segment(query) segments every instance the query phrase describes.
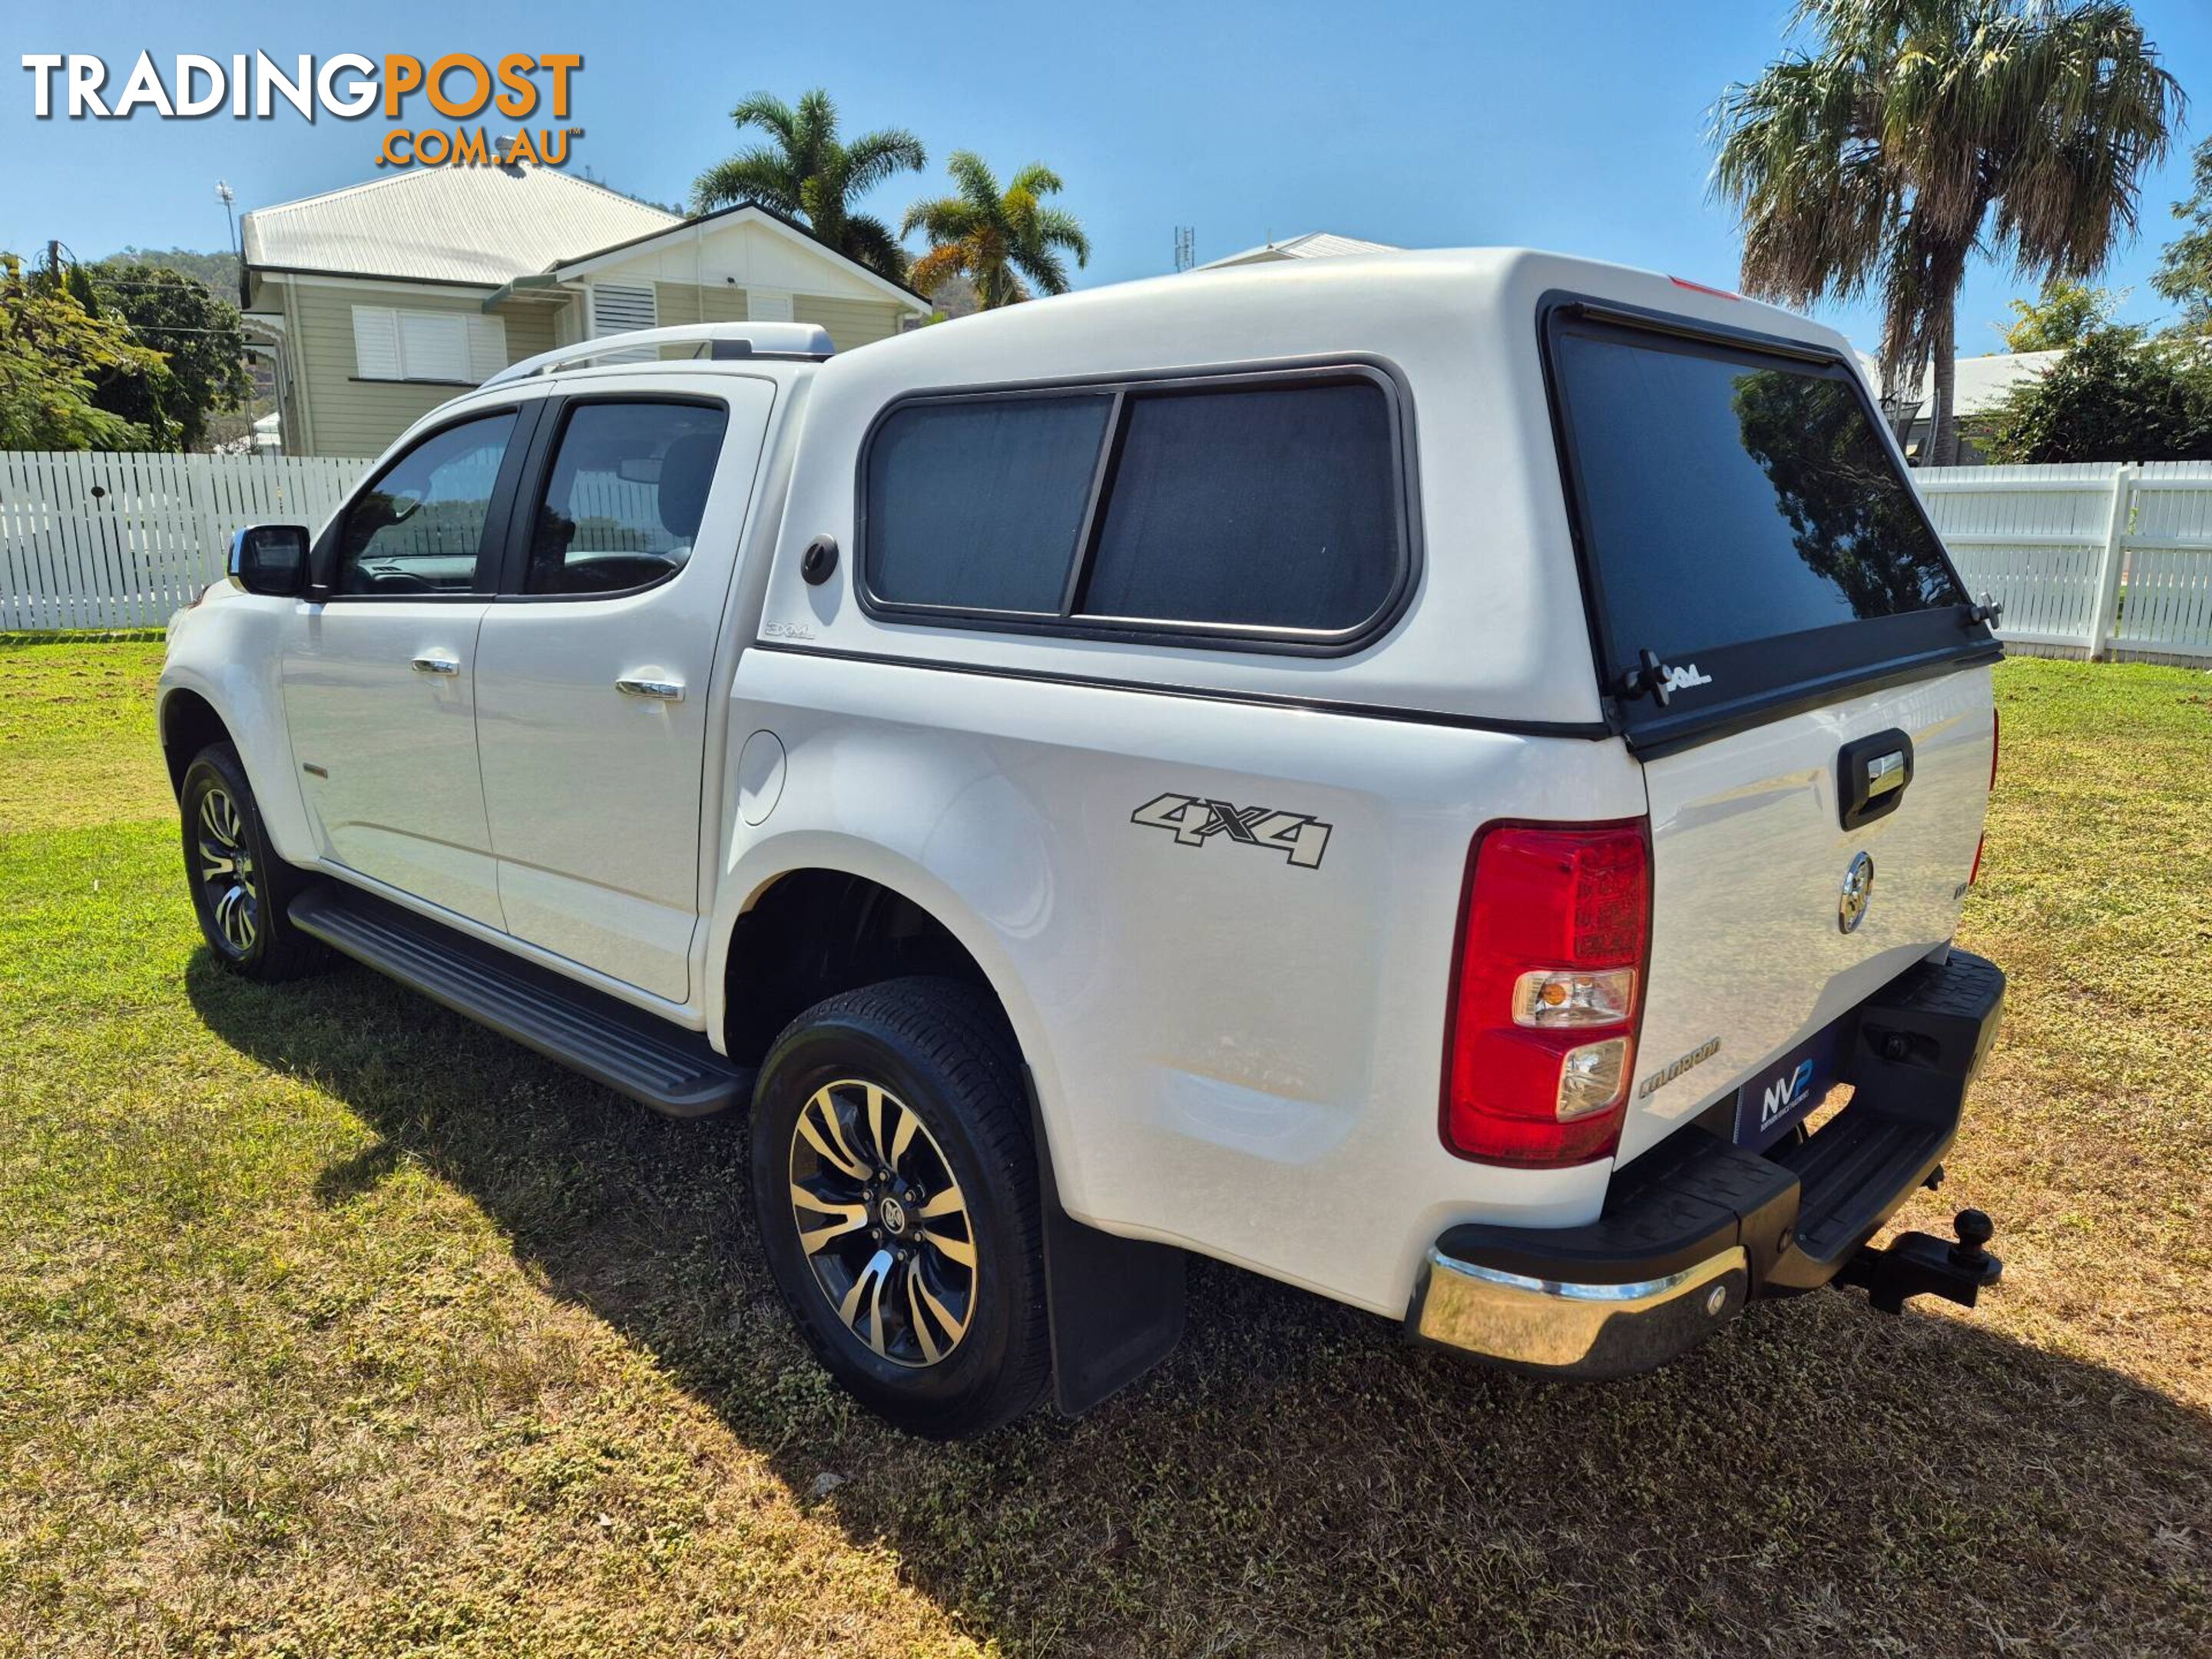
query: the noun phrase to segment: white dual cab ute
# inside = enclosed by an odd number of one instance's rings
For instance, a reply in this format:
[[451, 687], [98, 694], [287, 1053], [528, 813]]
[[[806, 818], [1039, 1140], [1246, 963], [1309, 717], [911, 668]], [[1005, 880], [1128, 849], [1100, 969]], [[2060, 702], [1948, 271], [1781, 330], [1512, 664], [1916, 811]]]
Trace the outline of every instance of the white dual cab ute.
[[1784, 313], [1657, 275], [1510, 250], [1348, 258], [1176, 276], [1003, 309], [833, 356], [818, 330], [765, 323], [671, 329], [586, 343], [513, 368], [417, 423], [327, 526], [240, 532], [229, 574], [173, 623], [159, 710], [192, 893], [210, 951], [249, 978], [282, 981], [338, 951], [668, 1114], [744, 1113], [761, 1246], [801, 1332], [843, 1384], [894, 1421], [940, 1437], [987, 1430], [1054, 1389], [1079, 1411], [1146, 1370], [1181, 1334], [1185, 1253], [1197, 1251], [1401, 1322], [1419, 1340], [1552, 1375], [1607, 1377], [1675, 1357], [1765, 1297], [1856, 1282], [1882, 1307], [1929, 1291], [1966, 1304], [1997, 1272], [1985, 1217], [1965, 1212], [1955, 1240], [1869, 1241], [1943, 1158], [1999, 1017], [2002, 973], [1952, 945], [1996, 764], [1991, 612], [1965, 593], [1841, 337]]

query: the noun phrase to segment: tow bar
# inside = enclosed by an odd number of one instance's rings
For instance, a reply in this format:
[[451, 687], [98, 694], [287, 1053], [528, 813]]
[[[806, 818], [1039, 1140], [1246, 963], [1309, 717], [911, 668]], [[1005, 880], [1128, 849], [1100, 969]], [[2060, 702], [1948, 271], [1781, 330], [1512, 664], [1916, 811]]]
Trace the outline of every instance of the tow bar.
[[1954, 1242], [1917, 1231], [1905, 1232], [1884, 1248], [1863, 1247], [1847, 1261], [1832, 1283], [1857, 1285], [1868, 1291], [1871, 1306], [1890, 1315], [1900, 1315], [1907, 1298], [1929, 1293], [1969, 1308], [1976, 1305], [1979, 1289], [2000, 1280], [2002, 1261], [1984, 1249], [1994, 1234], [1993, 1222], [1984, 1212], [1967, 1208], [1958, 1212], [1954, 1220]]

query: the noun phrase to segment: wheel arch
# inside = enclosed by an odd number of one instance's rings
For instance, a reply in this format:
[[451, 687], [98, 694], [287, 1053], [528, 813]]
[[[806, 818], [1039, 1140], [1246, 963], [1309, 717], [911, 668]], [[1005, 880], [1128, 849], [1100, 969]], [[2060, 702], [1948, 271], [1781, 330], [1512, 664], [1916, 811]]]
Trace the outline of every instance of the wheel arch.
[[[762, 1053], [787, 1018], [823, 997], [872, 979], [830, 984], [817, 995], [805, 994], [814, 985], [829, 983], [790, 953], [820, 938], [819, 913], [807, 903], [830, 895], [850, 909], [832, 911], [831, 927], [846, 927], [869, 905], [878, 943], [885, 929], [903, 945], [879, 978], [906, 973], [945, 973], [988, 988], [1006, 1017], [1036, 1095], [1040, 1125], [1063, 1188], [1076, 1186], [1064, 1161], [1068, 1136], [1059, 1129], [1060, 1092], [1046, 1022], [1025, 988], [1018, 962], [999, 928], [957, 887], [932, 869], [880, 844], [834, 833], [797, 831], [754, 846], [725, 879], [727, 904], [718, 906], [709, 939], [707, 1022], [732, 1058], [744, 1060], [755, 1044]], [[788, 1010], [772, 1024], [767, 1012], [746, 1012], [741, 1004], [763, 984], [769, 988], [765, 1006]], [[849, 972], [881, 965], [881, 954], [852, 963]], [[797, 961], [801, 971], [782, 981], [775, 971]]]
[[733, 1059], [765, 1048], [789, 1018], [823, 997], [888, 977], [931, 973], [972, 982], [989, 990], [1007, 1018], [1026, 1062], [1035, 1066], [1042, 1033], [996, 933], [953, 890], [926, 869], [857, 844], [793, 848], [789, 857], [742, 872], [743, 896], [716, 926], [712, 958], [720, 969], [708, 1018]]
[[211, 702], [198, 691], [186, 687], [174, 687], [164, 693], [157, 711], [159, 735], [173, 794], [181, 796], [184, 775], [193, 757], [213, 743], [236, 742], [228, 726]]
[[209, 743], [229, 741], [240, 754], [272, 848], [285, 860], [304, 867], [316, 862], [318, 849], [300, 790], [291, 774], [290, 748], [276, 688], [278, 645], [269, 619], [258, 615], [233, 618], [225, 611], [201, 617], [215, 609], [211, 603], [179, 620], [197, 624], [173, 632], [157, 693], [156, 730], [173, 789], [180, 790], [184, 773], [194, 756]]
[[[913, 941], [912, 951], [880, 974], [885, 958], [859, 951], [846, 958], [860, 984], [904, 972], [949, 973], [986, 988], [1005, 1017], [1025, 1069], [1044, 1205], [1044, 1255], [1054, 1388], [1061, 1410], [1073, 1415], [1086, 1410], [1156, 1365], [1179, 1342], [1185, 1318], [1183, 1252], [1174, 1246], [1116, 1236], [1076, 1219], [1066, 1204], [1080, 1176], [1070, 1167], [1066, 1110], [1042, 1016], [1024, 988], [1018, 964], [1000, 930], [954, 887], [926, 867], [876, 845], [841, 836], [808, 833], [793, 836], [782, 859], [744, 861], [731, 886], [743, 894], [714, 929], [709, 1030], [720, 1032], [732, 1058], [753, 1058], [738, 1047], [758, 1042], [761, 1054], [789, 1018], [849, 985], [821, 989], [802, 953], [809, 936], [834, 956], [845, 937], [902, 937]], [[738, 1005], [774, 986], [772, 1007], [790, 1010], [771, 1022], [767, 1008], [749, 1018]]]

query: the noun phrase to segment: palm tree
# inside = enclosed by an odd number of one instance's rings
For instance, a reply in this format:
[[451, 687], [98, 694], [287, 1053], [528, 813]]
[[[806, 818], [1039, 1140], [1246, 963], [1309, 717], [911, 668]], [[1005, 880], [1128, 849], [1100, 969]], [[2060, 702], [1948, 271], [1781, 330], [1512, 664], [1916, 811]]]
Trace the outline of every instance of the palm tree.
[[2085, 282], [2100, 271], [2117, 243], [2136, 229], [2139, 173], [2163, 158], [2185, 100], [2127, 4], [2106, 0], [1798, 0], [1792, 26], [1810, 29], [1815, 47], [1774, 62], [1757, 82], [1731, 87], [1714, 110], [1715, 191], [1738, 208], [1745, 233], [1741, 282], [1750, 293], [1798, 305], [1879, 291], [1884, 312], [1884, 378], [1914, 386], [1932, 358], [1936, 372], [1929, 458], [1940, 465], [1955, 458], [1953, 403], [1956, 300], [1969, 258], [1978, 251], [2009, 260], [2022, 277]]
[[1048, 295], [1063, 294], [1070, 285], [1062, 252], [1073, 253], [1079, 267], [1087, 264], [1090, 246], [1079, 222], [1064, 210], [1042, 204], [1040, 198], [1062, 190], [1062, 179], [1040, 163], [1031, 163], [1015, 174], [1002, 193], [996, 179], [983, 161], [972, 152], [958, 151], [949, 158], [948, 169], [958, 188], [957, 194], [914, 204], [902, 221], [902, 237], [921, 229], [932, 246], [911, 267], [910, 283], [924, 294], [951, 276], [963, 275], [972, 282], [981, 309], [993, 309], [1031, 297], [1029, 284]]
[[819, 240], [892, 281], [906, 281], [907, 258], [886, 224], [876, 217], [851, 210], [850, 202], [899, 172], [921, 172], [927, 160], [920, 140], [905, 130], [886, 129], [866, 134], [847, 143], [839, 140], [837, 112], [824, 88], [805, 93], [795, 109], [771, 94], [758, 92], [730, 112], [737, 128], [760, 127], [775, 141], [723, 161], [702, 173], [693, 185], [696, 211], [750, 201], [803, 220]]

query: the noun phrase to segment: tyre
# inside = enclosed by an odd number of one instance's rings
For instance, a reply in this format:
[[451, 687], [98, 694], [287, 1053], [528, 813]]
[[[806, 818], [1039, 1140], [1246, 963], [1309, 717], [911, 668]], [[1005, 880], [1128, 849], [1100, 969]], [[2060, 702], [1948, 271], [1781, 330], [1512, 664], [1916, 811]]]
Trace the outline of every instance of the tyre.
[[293, 927], [286, 907], [310, 878], [275, 856], [236, 749], [224, 742], [202, 750], [187, 766], [180, 790], [183, 850], [190, 890], [204, 936], [215, 956], [225, 967], [250, 979], [270, 983], [292, 978], [325, 966], [328, 958], [321, 945]]
[[757, 1213], [770, 1268], [801, 1334], [842, 1387], [895, 1425], [936, 1439], [976, 1436], [1019, 1416], [1036, 1401], [1049, 1375], [1037, 1170], [1018, 1052], [994, 1001], [955, 980], [896, 980], [825, 1000], [795, 1019], [772, 1045], [756, 1091], [750, 1165]]

